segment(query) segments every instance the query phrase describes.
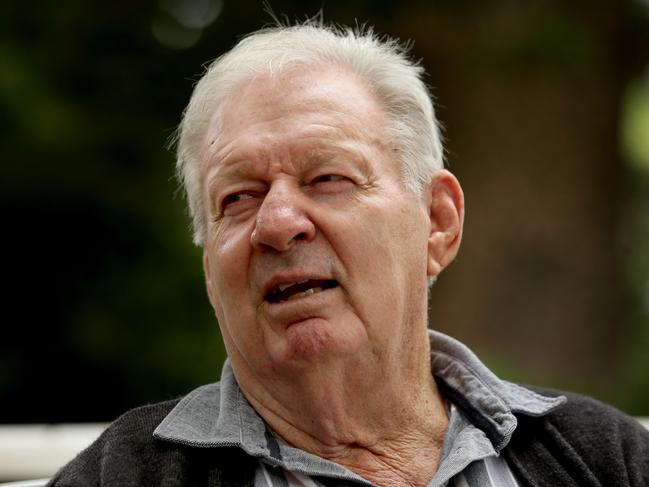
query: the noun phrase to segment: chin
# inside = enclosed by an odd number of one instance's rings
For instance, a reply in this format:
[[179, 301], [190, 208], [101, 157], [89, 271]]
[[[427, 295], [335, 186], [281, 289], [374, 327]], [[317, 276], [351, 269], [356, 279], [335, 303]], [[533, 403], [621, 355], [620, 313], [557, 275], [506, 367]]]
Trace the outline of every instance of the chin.
[[343, 352], [349, 346], [340, 337], [336, 337], [330, 323], [322, 319], [309, 319], [294, 324], [287, 328], [285, 338], [284, 348], [281, 361], [292, 366], [309, 365], [326, 360]]

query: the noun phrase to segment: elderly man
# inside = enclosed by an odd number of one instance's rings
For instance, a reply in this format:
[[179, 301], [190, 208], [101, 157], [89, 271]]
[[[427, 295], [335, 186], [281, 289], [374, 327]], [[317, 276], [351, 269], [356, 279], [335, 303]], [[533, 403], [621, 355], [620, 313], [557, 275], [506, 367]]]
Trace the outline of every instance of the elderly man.
[[180, 400], [139, 408], [121, 417], [91, 446], [54, 478], [51, 485], [115, 485], [384, 486], [649, 485], [649, 435], [632, 419], [595, 401], [571, 395], [543, 394], [498, 379], [461, 343], [427, 329], [427, 287], [454, 258], [460, 245], [464, 212], [462, 191], [456, 178], [442, 167], [442, 148], [430, 98], [421, 79], [422, 69], [410, 62], [397, 42], [379, 40], [370, 32], [342, 31], [311, 24], [265, 30], [252, 34], [212, 64], [195, 89], [180, 130], [177, 166], [187, 194], [195, 230], [194, 241], [204, 247], [203, 262], [208, 294], [220, 326], [228, 354], [220, 382], [199, 388]]

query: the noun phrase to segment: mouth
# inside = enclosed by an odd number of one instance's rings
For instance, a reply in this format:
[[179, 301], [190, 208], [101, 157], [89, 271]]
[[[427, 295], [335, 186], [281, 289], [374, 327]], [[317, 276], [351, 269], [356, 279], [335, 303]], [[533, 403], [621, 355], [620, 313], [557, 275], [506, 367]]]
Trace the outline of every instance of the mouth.
[[309, 279], [296, 282], [278, 285], [267, 292], [264, 298], [268, 303], [277, 303], [294, 300], [321, 292], [330, 289], [340, 286], [336, 280], [327, 280]]

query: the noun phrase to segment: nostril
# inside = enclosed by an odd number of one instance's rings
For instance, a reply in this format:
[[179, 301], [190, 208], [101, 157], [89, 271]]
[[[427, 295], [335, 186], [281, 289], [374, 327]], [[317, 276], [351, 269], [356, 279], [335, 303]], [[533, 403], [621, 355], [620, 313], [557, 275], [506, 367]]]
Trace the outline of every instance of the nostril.
[[305, 240], [307, 237], [306, 233], [302, 232], [294, 236], [294, 240]]

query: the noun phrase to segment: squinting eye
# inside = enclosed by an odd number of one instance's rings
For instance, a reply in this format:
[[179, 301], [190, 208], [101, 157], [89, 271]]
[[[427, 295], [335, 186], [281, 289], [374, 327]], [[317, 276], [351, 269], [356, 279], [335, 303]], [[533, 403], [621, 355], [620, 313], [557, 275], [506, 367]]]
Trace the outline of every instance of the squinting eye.
[[327, 174], [325, 175], [319, 176], [315, 178], [314, 177], [313, 183], [330, 182], [335, 182], [342, 181], [346, 179], [344, 176]]
[[235, 193], [226, 196], [222, 202], [222, 208], [226, 209], [225, 208], [234, 203], [244, 200], [252, 198], [252, 195], [245, 193]]

